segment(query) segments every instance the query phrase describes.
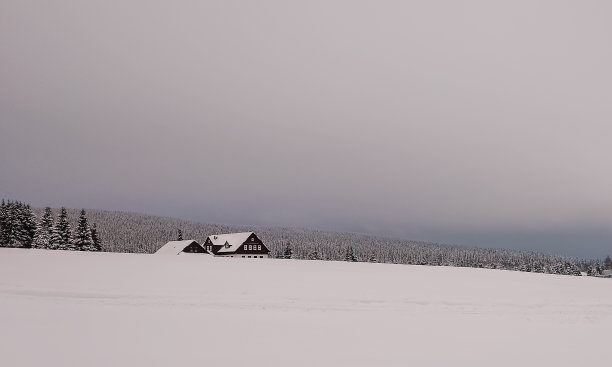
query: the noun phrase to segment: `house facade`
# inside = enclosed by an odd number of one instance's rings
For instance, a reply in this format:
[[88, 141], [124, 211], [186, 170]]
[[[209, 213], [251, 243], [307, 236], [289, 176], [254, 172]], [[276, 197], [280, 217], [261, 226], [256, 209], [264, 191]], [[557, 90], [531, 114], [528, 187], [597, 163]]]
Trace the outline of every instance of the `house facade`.
[[203, 249], [217, 257], [257, 258], [269, 258], [269, 250], [257, 236], [254, 232], [244, 232], [242, 233], [236, 233], [212, 235], [207, 238], [203, 245]]

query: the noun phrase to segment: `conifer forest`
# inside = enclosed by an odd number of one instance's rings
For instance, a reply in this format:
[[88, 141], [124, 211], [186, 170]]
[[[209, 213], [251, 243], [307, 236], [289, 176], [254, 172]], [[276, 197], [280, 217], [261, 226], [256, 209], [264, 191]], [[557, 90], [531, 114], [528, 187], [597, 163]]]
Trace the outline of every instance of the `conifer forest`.
[[600, 276], [607, 269], [612, 269], [611, 259], [585, 259], [533, 251], [471, 247], [415, 241], [352, 233], [339, 233], [297, 228], [238, 226], [201, 223], [173, 218], [118, 211], [37, 208], [21, 202], [3, 200], [0, 209], [0, 246], [59, 250], [116, 252], [127, 253], [153, 253], [168, 241], [182, 238], [195, 240], [201, 243], [210, 235], [224, 233], [254, 231], [271, 251], [271, 256], [280, 259], [293, 259], [383, 263], [484, 268], [556, 274]]

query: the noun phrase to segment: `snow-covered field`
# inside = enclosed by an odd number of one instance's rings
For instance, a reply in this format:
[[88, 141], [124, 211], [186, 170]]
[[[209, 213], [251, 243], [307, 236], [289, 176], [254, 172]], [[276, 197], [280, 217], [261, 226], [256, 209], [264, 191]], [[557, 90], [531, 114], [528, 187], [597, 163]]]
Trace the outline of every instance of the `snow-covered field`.
[[206, 255], [167, 256], [10, 249], [0, 249], [0, 366], [425, 366], [575, 366], [607, 363], [612, 337], [612, 280], [603, 279], [459, 268], [311, 261], [211, 258]]

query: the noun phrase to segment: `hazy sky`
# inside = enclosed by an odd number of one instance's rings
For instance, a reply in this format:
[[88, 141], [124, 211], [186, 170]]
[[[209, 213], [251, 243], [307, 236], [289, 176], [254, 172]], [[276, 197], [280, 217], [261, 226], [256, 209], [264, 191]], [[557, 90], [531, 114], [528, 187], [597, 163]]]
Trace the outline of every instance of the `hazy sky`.
[[49, 205], [138, 211], [211, 222], [295, 226], [377, 233], [416, 239], [478, 245], [529, 248], [591, 257], [612, 253], [612, 7], [610, 0], [402, 1], [311, 0], [307, 1], [97, 0], [83, 1], [1, 0], [0, 7], [0, 197], [24, 200], [38, 206]]

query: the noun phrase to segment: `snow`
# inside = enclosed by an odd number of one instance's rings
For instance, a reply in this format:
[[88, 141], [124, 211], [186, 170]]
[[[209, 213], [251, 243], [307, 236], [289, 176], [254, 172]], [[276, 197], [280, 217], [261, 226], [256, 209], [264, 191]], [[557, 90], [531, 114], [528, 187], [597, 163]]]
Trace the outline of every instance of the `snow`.
[[167, 243], [154, 253], [156, 254], [167, 255], [177, 255], [181, 253], [187, 246], [196, 241], [192, 240], [182, 240], [180, 241], [171, 241]]
[[215, 258], [208, 256], [164, 256], [12, 249], [0, 249], [0, 366], [20, 366], [234, 366], [569, 366], [600, 364], [606, 360], [612, 326], [612, 282], [608, 279], [537, 274], [479, 269], [338, 262]]
[[[214, 245], [223, 246], [219, 249], [218, 253], [226, 253], [235, 252], [254, 232], [243, 232], [239, 233], [221, 234], [209, 236], [209, 238]], [[229, 247], [225, 247], [226, 243], [230, 245]]]

